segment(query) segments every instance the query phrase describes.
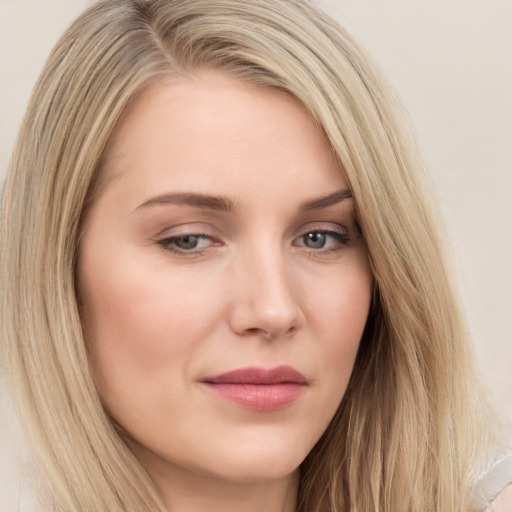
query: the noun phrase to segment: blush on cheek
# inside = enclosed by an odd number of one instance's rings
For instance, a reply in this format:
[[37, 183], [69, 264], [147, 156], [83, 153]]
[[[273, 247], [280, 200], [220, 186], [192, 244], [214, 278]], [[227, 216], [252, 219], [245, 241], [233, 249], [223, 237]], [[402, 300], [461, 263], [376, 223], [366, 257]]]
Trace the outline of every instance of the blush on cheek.
[[207, 326], [196, 312], [199, 304], [193, 295], [184, 300], [180, 293], [173, 295], [166, 286], [162, 292], [162, 283], [155, 284], [148, 280], [139, 280], [127, 282], [123, 279], [115, 279], [115, 274], [111, 273], [109, 277], [89, 282], [83, 286], [83, 317], [86, 328], [86, 337], [93, 359], [101, 363], [102, 373], [110, 372], [115, 367], [126, 368], [127, 373], [138, 374], [143, 378], [157, 372], [162, 368], [176, 364], [176, 355], [194, 348], [190, 340], [202, 340], [207, 333]]

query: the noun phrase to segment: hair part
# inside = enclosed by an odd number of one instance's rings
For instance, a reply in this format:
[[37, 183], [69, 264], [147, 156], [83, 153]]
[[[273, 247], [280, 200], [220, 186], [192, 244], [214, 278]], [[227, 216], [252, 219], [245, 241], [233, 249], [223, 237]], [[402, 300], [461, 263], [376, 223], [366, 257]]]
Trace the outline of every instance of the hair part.
[[474, 363], [467, 334], [440, 241], [439, 222], [426, 192], [429, 186], [408, 127], [403, 124], [400, 106], [367, 56], [337, 24], [307, 0], [100, 0], [83, 13], [56, 44], [33, 93], [10, 166], [2, 204], [1, 239], [3, 288], [1, 301], [3, 366], [28, 439], [50, 489], [54, 507], [63, 512], [78, 510], [132, 512], [165, 510], [152, 483], [119, 436], [96, 390], [81, 326], [75, 286], [75, 266], [84, 212], [110, 177], [101, 168], [106, 145], [122, 113], [135, 95], [152, 84], [206, 69], [222, 70], [257, 86], [277, 88], [293, 96], [311, 113], [327, 137], [349, 181], [376, 282], [373, 306], [346, 395], [329, 428], [303, 463], [299, 502], [300, 512], [447, 510], [472, 510], [472, 488], [498, 441]]

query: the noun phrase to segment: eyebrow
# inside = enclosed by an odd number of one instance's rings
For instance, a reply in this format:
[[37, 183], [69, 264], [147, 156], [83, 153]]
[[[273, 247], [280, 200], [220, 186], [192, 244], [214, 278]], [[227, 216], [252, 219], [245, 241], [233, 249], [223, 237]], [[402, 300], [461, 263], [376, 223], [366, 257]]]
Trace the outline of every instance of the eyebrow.
[[[228, 198], [221, 196], [216, 196], [198, 193], [184, 193], [175, 193], [163, 194], [152, 198], [141, 204], [136, 209], [154, 205], [161, 205], [170, 204], [191, 206], [198, 208], [230, 213], [235, 211], [235, 203]], [[342, 189], [333, 193], [301, 203], [298, 210], [303, 212], [319, 210], [330, 206], [352, 197], [351, 192], [347, 189]]]
[[347, 189], [341, 189], [331, 194], [307, 201], [301, 204], [299, 208], [300, 211], [312, 211], [322, 209], [338, 203], [344, 200], [352, 197], [352, 193]]
[[163, 194], [150, 199], [137, 207], [136, 209], [153, 205], [171, 204], [180, 205], [185, 205], [203, 209], [225, 212], [233, 212], [235, 208], [234, 202], [227, 198], [221, 196], [217, 196], [195, 193], [172, 193], [168, 194]]

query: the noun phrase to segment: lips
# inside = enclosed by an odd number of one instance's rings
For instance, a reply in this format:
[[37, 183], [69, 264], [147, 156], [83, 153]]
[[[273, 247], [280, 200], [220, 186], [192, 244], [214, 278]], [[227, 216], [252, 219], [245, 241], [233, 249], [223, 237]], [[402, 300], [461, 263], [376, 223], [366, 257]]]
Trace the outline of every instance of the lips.
[[307, 386], [307, 380], [301, 373], [289, 366], [279, 366], [269, 369], [254, 367], [239, 369], [219, 375], [205, 378], [201, 382], [212, 391], [226, 399], [248, 408], [260, 411], [273, 411], [286, 406], [298, 399]]

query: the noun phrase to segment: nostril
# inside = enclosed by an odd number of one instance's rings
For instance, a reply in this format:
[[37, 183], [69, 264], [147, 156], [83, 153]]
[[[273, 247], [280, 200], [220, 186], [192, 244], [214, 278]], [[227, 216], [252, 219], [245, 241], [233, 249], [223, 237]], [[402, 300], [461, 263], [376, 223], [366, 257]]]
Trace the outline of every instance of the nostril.
[[276, 337], [276, 335], [262, 328], [258, 328], [254, 327], [256, 328], [250, 328], [246, 329], [245, 333], [248, 335], [261, 336], [268, 340], [270, 340]]
[[276, 330], [260, 328], [255, 327], [246, 329], [245, 332], [246, 335], [260, 336], [264, 338], [269, 341], [279, 338], [283, 336], [289, 336], [293, 334], [298, 329], [294, 326], [292, 326], [286, 330]]

